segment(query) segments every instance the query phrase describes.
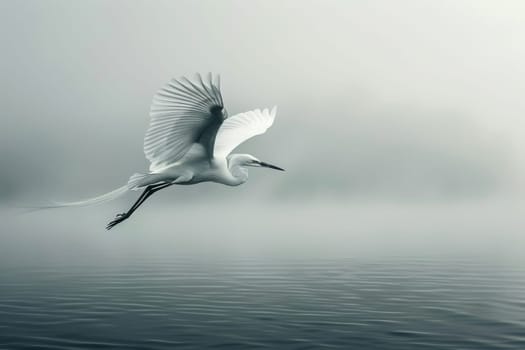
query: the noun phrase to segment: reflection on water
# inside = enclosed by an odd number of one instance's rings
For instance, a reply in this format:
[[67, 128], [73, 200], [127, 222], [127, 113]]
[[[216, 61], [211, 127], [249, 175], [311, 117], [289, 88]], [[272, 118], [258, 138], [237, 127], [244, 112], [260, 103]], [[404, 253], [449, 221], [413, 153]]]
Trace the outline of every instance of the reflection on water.
[[187, 261], [153, 262], [136, 262], [132, 265], [90, 266], [80, 267], [0, 268], [0, 348], [12, 349], [31, 348], [65, 349], [122, 348], [172, 349], [177, 348], [255, 348], [316, 349], [320, 348], [401, 349], [525, 349], [525, 269], [461, 261], [400, 260], [368, 262], [350, 260], [322, 261], [273, 261], [237, 260], [200, 263]]

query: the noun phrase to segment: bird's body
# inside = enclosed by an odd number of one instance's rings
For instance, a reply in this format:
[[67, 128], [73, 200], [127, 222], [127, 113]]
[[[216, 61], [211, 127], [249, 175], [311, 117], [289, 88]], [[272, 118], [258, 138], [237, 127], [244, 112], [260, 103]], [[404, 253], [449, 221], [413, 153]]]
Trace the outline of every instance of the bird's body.
[[238, 172], [238, 165], [228, 161], [228, 158], [218, 158], [208, 159], [200, 151], [196, 151], [193, 155], [184, 158], [180, 161], [157, 170], [157, 172], [151, 173], [145, 175], [137, 174], [142, 177], [142, 180], [134, 186], [141, 188], [145, 186], [161, 182], [170, 182], [181, 185], [191, 185], [203, 182], [214, 182], [230, 186], [237, 186], [247, 181], [247, 177], [242, 172]]
[[83, 201], [59, 204], [55, 206], [71, 206], [96, 204], [116, 198], [129, 190], [143, 190], [142, 195], [126, 213], [120, 214], [106, 226], [107, 230], [125, 220], [150, 196], [158, 190], [174, 185], [191, 185], [203, 182], [213, 182], [230, 186], [237, 186], [246, 182], [248, 178], [247, 166], [266, 167], [278, 170], [283, 169], [261, 161], [248, 154], [230, 154], [233, 149], [251, 137], [264, 133], [273, 123], [277, 108], [251, 111], [229, 117], [225, 109], [220, 89], [220, 80], [213, 81], [210, 73], [206, 83], [199, 74], [195, 83], [185, 78], [173, 79], [155, 95], [150, 111], [151, 123], [144, 140], [144, 152], [151, 165], [148, 173], [132, 175], [126, 185], [104, 195]]

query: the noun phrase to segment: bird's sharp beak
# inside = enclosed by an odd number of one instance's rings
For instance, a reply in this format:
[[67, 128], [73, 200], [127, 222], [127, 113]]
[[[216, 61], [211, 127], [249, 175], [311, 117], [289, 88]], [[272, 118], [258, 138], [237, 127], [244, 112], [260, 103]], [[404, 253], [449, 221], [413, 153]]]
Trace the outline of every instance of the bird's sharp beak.
[[281, 171], [285, 171], [285, 170], [281, 168], [271, 164], [263, 162], [259, 162], [259, 164], [261, 167], [265, 167]]

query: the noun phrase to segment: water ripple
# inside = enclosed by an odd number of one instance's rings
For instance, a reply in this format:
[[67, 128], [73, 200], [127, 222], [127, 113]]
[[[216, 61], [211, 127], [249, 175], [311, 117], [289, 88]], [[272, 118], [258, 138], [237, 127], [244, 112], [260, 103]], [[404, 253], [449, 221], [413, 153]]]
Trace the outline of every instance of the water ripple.
[[35, 348], [60, 349], [118, 349], [141, 348], [154, 349], [195, 348], [238, 349], [253, 348], [317, 349], [321, 348], [412, 349], [524, 349], [525, 342], [525, 270], [509, 266], [493, 266], [465, 261], [439, 262], [422, 260], [366, 263], [348, 260], [308, 262], [223, 261], [212, 265], [184, 261], [158, 262], [136, 266], [0, 269], [0, 348], [17, 349]]

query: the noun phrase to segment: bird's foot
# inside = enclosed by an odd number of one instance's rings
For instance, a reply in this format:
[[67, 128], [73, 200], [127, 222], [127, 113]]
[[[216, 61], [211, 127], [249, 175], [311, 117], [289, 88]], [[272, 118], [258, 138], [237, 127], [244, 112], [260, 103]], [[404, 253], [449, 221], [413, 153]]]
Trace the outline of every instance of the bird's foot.
[[121, 222], [127, 219], [130, 216], [126, 213], [116, 214], [116, 218], [107, 224], [106, 229], [109, 230]]

